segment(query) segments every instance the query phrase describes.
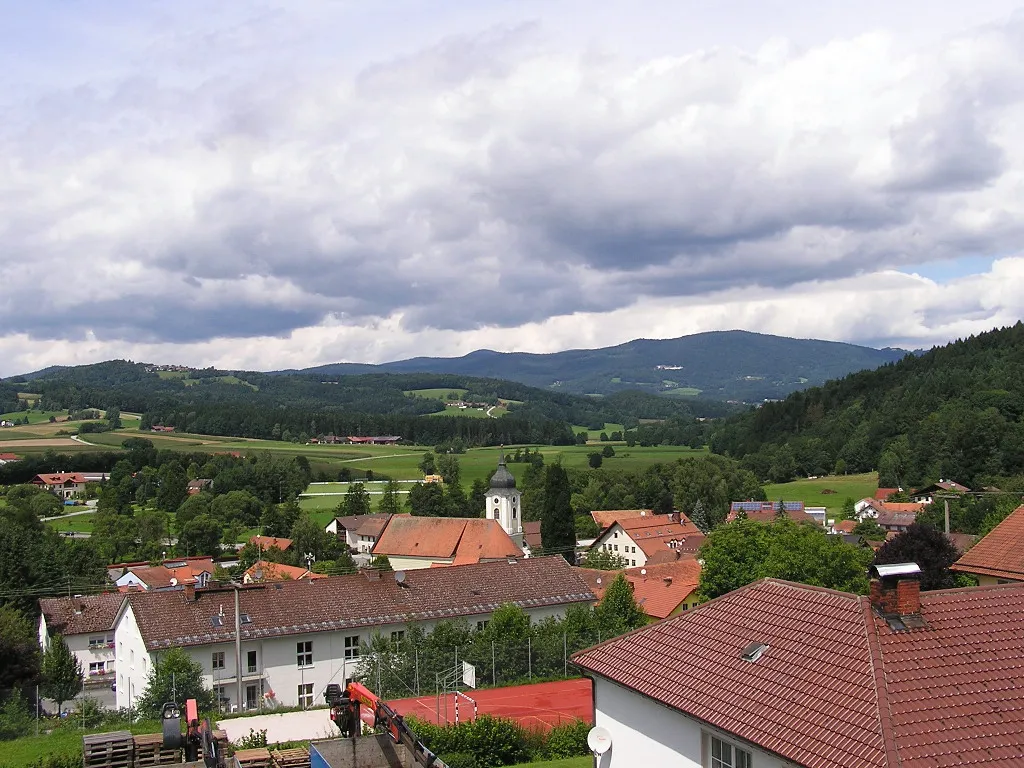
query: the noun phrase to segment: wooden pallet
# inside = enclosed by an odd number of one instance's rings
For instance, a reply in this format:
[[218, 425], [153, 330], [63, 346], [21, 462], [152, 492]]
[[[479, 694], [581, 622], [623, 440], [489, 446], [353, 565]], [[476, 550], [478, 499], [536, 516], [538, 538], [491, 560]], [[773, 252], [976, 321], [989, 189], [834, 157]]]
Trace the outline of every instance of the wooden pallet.
[[234, 764], [236, 768], [271, 768], [271, 758], [270, 751], [266, 748], [254, 748], [256, 749], [237, 750], [234, 755]]
[[134, 736], [134, 764], [136, 768], [150, 768], [154, 766], [174, 765], [181, 762], [181, 749], [163, 747], [163, 734], [144, 734]]
[[271, 752], [272, 759], [277, 768], [310, 768], [310, 754], [308, 749], [300, 747], [291, 749], [279, 750], [275, 750]]
[[132, 735], [129, 731], [118, 731], [98, 734], [90, 734], [83, 736], [83, 764], [85, 768], [131, 768], [133, 763], [134, 743]]

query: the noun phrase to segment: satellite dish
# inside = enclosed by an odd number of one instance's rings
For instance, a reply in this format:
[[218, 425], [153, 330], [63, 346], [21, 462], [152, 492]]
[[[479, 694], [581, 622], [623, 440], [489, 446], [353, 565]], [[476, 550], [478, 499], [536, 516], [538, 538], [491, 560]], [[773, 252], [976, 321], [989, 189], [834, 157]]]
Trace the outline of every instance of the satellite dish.
[[587, 738], [588, 746], [595, 755], [601, 755], [609, 751], [612, 745], [611, 734], [604, 727], [595, 726], [589, 732]]
[[406, 579], [406, 574], [403, 570], [399, 570], [394, 573], [395, 582], [400, 585], [405, 583]]
[[642, 568], [640, 572], [642, 576], [647, 574], [646, 568]]
[[254, 576], [256, 580], [262, 580], [264, 576], [263, 568], [259, 568], [254, 571]]
[[170, 585], [173, 586], [177, 586], [178, 582], [178, 580], [177, 579], [172, 577], [170, 580]]

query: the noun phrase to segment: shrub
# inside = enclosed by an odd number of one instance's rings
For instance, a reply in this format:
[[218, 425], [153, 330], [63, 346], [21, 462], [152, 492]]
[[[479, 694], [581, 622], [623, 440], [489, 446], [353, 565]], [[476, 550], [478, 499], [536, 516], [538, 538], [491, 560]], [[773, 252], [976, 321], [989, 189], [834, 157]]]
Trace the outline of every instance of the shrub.
[[517, 722], [493, 717], [489, 715], [482, 715], [475, 720], [458, 726], [466, 730], [466, 751], [472, 752], [479, 764], [486, 766], [500, 766], [517, 764], [529, 759], [529, 752], [524, 731]]
[[267, 747], [267, 730], [263, 729], [258, 731], [250, 727], [249, 733], [234, 742], [235, 749], [244, 749], [263, 748]]
[[470, 753], [460, 752], [453, 752], [444, 755], [444, 761], [448, 768], [478, 768], [480, 764], [477, 761], [474, 755]]
[[587, 743], [587, 738], [590, 728], [589, 724], [581, 720], [575, 720], [570, 722], [560, 724], [552, 729], [548, 734], [545, 749], [545, 756], [551, 758], [566, 758], [589, 754], [590, 750]]
[[26, 701], [16, 688], [0, 708], [0, 741], [16, 739], [32, 732], [34, 721]]

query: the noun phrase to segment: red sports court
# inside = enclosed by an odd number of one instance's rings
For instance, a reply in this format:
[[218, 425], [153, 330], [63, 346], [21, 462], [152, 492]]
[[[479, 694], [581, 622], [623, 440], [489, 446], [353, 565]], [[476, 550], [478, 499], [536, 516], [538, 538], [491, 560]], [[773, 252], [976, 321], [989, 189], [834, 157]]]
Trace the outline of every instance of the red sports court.
[[[593, 723], [592, 683], [588, 678], [489, 689], [469, 690], [464, 693], [477, 703], [477, 713], [517, 720], [525, 729], [546, 731], [561, 723], [579, 720]], [[455, 698], [452, 693], [438, 699], [436, 695], [390, 701], [390, 705], [402, 715], [411, 715], [427, 721], [441, 724], [455, 722]], [[473, 704], [459, 696], [459, 722], [473, 719]]]

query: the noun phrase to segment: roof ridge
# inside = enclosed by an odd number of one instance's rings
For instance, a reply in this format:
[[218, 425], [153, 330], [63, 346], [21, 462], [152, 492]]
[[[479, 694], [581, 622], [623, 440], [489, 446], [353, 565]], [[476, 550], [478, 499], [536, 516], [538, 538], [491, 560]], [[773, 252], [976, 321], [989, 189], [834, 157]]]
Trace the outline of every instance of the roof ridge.
[[877, 626], [874, 620], [870, 601], [857, 596], [864, 620], [863, 625], [869, 652], [869, 671], [874, 681], [873, 685], [877, 716], [882, 739], [885, 763], [888, 768], [898, 768], [902, 763], [896, 746], [893, 731], [892, 713], [888, 695], [888, 683], [884, 665], [884, 657], [877, 634]]

